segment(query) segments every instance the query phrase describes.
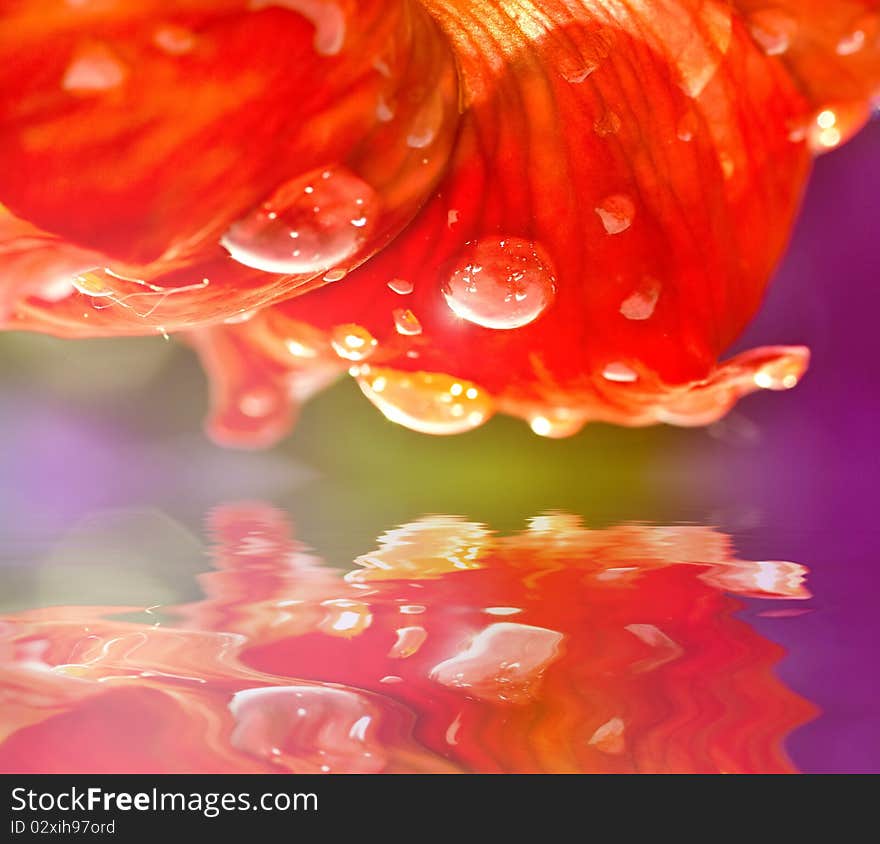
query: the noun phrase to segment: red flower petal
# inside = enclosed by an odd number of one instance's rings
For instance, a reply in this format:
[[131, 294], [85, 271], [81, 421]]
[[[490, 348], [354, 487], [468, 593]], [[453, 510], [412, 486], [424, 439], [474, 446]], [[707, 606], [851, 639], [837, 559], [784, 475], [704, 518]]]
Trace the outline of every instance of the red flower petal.
[[[17, 326], [73, 335], [171, 330], [227, 320], [194, 339], [218, 379], [215, 432], [223, 439], [264, 444], [282, 435], [292, 399], [329, 377], [354, 363], [363, 390], [390, 418], [421, 430], [450, 434], [480, 424], [496, 409], [522, 416], [542, 435], [568, 435], [593, 418], [628, 424], [710, 422], [750, 389], [792, 387], [807, 364], [803, 348], [759, 350], [718, 367], [715, 363], [755, 311], [788, 236], [814, 150], [834, 147], [859, 126], [880, 78], [876, 2], [846, 0], [830, 15], [817, 4], [776, 3], [773, 15], [749, 1], [665, 0], [649, 4], [548, 0], [539, 7], [493, 0], [444, 0], [334, 5], [323, 0], [246, 4], [203, 2], [166, 19], [148, 2], [112, 14], [68, 9], [47, 21], [22, 2], [13, 18], [25, 36], [0, 38], [3, 134], [0, 149], [9, 165], [0, 189], [14, 231], [22, 218], [59, 237], [40, 252], [48, 268], [71, 267], [97, 252], [111, 270], [80, 275], [74, 295], [61, 297], [50, 274], [8, 295]], [[12, 243], [0, 252], [13, 267], [37, 260]], [[253, 402], [254, 386], [282, 402]]]

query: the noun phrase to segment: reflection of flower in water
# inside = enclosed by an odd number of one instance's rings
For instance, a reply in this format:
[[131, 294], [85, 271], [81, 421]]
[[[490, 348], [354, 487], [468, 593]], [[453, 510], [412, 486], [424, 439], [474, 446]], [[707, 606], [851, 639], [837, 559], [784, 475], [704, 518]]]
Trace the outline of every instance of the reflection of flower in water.
[[781, 684], [771, 671], [782, 651], [733, 615], [740, 604], [725, 592], [764, 598], [806, 598], [803, 568], [792, 563], [736, 561], [727, 537], [709, 528], [628, 526], [588, 531], [571, 515], [538, 516], [520, 533], [500, 538], [483, 526], [452, 517], [428, 517], [389, 532], [347, 577], [310, 556], [293, 540], [284, 514], [260, 504], [220, 508], [212, 516], [215, 570], [201, 577], [206, 600], [170, 610], [171, 625], [114, 619], [137, 608], [44, 608], [9, 617], [3, 622], [0, 769], [11, 771], [609, 771], [790, 771], [781, 743], [789, 731], [809, 718], [813, 708]]

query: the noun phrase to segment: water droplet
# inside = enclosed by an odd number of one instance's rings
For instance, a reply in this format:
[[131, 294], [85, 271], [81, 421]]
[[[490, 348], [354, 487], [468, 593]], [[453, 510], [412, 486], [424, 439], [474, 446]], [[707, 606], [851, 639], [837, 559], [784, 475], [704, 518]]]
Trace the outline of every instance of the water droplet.
[[336, 354], [347, 360], [354, 361], [363, 361], [372, 354], [377, 345], [376, 339], [364, 328], [355, 324], [345, 324], [336, 327], [333, 331], [331, 337], [331, 344]]
[[602, 375], [606, 380], [619, 383], [632, 383], [638, 380], [638, 374], [631, 368], [622, 362], [612, 362], [605, 366]]
[[688, 111], [679, 121], [677, 127], [677, 135], [678, 139], [684, 142], [691, 142], [699, 129], [700, 120], [694, 111]]
[[760, 388], [775, 391], [781, 391], [794, 388], [798, 384], [803, 372], [803, 361], [794, 358], [790, 359], [783, 357], [777, 360], [771, 361], [759, 368], [753, 376], [755, 384]]
[[635, 205], [632, 199], [626, 194], [615, 194], [604, 199], [595, 209], [607, 233], [611, 235], [615, 235], [626, 231], [632, 224], [636, 211]]
[[614, 717], [596, 729], [588, 743], [604, 753], [612, 755], [618, 755], [623, 753], [625, 749], [624, 733], [625, 727], [623, 720], [618, 717]]
[[616, 134], [619, 130], [621, 126], [621, 121], [618, 115], [614, 112], [610, 110], [594, 121], [594, 132], [601, 137], [605, 137]]
[[358, 384], [369, 400], [391, 421], [419, 432], [438, 435], [449, 435], [470, 431], [486, 422], [494, 411], [492, 399], [484, 390], [469, 382], [440, 373], [399, 371], [391, 369], [362, 366], [356, 373]]
[[412, 282], [403, 279], [395, 278], [388, 282], [388, 287], [394, 292], [400, 295], [407, 295], [413, 293], [414, 286]]
[[375, 112], [377, 120], [384, 123], [390, 122], [394, 119], [395, 115], [393, 110], [383, 97], [380, 96], [377, 103]]
[[62, 86], [64, 90], [79, 94], [99, 94], [115, 88], [122, 84], [128, 74], [127, 68], [120, 58], [106, 45], [99, 43], [89, 43], [78, 49], [63, 75]]
[[853, 55], [863, 50], [866, 44], [875, 43], [880, 33], [880, 15], [873, 13], [869, 13], [860, 17], [853, 25], [851, 30], [841, 38], [836, 47], [837, 55], [846, 56]]
[[415, 654], [421, 647], [427, 639], [427, 631], [422, 627], [416, 626], [397, 628], [397, 640], [391, 649], [388, 654], [389, 658], [400, 659], [405, 659]]
[[468, 243], [464, 255], [459, 259], [442, 288], [443, 295], [452, 311], [458, 316], [480, 326], [493, 329], [516, 329], [532, 323], [549, 307], [555, 297], [556, 281], [552, 263], [540, 246], [531, 241], [508, 237], [485, 239], [475, 243]]
[[530, 429], [539, 436], [554, 439], [566, 438], [575, 435], [581, 431], [586, 423], [587, 418], [584, 413], [565, 408], [552, 408], [532, 417], [529, 421]]
[[339, 687], [308, 685], [294, 685], [248, 689], [236, 692], [229, 703], [229, 709], [234, 719], [234, 726], [230, 738], [232, 746], [244, 752], [270, 761], [296, 773], [313, 773], [330, 770], [352, 773], [376, 773], [384, 767], [385, 755], [377, 738], [380, 725], [380, 713], [370, 698], [355, 690]]
[[373, 618], [369, 605], [361, 602], [344, 599], [332, 599], [321, 602], [321, 606], [329, 611], [319, 625], [319, 629], [324, 633], [330, 635], [351, 638], [360, 634], [370, 626]]
[[316, 274], [328, 271], [357, 253], [369, 236], [378, 211], [378, 197], [371, 187], [344, 167], [317, 170], [295, 178], [282, 185], [266, 202], [232, 225], [220, 241], [235, 260], [246, 266], [267, 272], [283, 274]]
[[460, 653], [436, 665], [430, 672], [431, 679], [447, 687], [460, 689], [470, 696], [490, 701], [525, 702], [532, 698], [545, 670], [559, 655], [564, 636], [556, 630], [510, 622], [493, 623], [480, 631]]
[[319, 55], [335, 56], [343, 49], [346, 33], [346, 20], [342, 9], [333, 0], [250, 0], [250, 9], [256, 11], [272, 7], [278, 7], [288, 9], [302, 15], [315, 27], [314, 48]]
[[658, 281], [649, 277], [642, 281], [638, 289], [634, 292], [621, 304], [620, 312], [626, 319], [638, 321], [649, 319], [653, 314], [662, 290], [662, 284]]
[[154, 32], [153, 42], [159, 49], [171, 55], [183, 55], [190, 52], [195, 47], [195, 37], [191, 31], [177, 25], [169, 24], [160, 27]]
[[407, 336], [421, 335], [422, 327], [419, 321], [412, 311], [407, 309], [395, 309], [393, 312], [393, 317], [397, 333]]
[[242, 395], [239, 400], [239, 409], [246, 416], [250, 418], [257, 419], [266, 417], [273, 413], [277, 406], [278, 398], [275, 392], [267, 389], [263, 390], [253, 390]]
[[450, 209], [447, 214], [447, 225], [449, 229], [452, 229], [454, 225], [458, 223], [460, 218], [460, 212], [456, 209]]
[[753, 39], [766, 54], [771, 56], [785, 54], [797, 32], [797, 23], [792, 17], [781, 10], [773, 8], [767, 8], [750, 13], [748, 22], [749, 30]]
[[423, 149], [431, 145], [435, 139], [443, 124], [445, 114], [443, 92], [437, 91], [430, 96], [425, 104], [418, 112], [407, 136], [406, 142], [409, 147], [415, 149]]

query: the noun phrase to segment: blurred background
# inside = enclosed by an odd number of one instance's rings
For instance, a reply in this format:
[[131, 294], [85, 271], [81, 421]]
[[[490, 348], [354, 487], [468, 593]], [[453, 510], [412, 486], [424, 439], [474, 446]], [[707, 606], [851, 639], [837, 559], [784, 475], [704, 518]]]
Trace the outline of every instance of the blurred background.
[[747, 606], [743, 615], [759, 633], [788, 651], [778, 671], [786, 685], [823, 709], [821, 717], [796, 731], [787, 746], [798, 767], [811, 771], [880, 771], [880, 681], [877, 673], [880, 616], [874, 603], [878, 585], [880, 377], [876, 330], [880, 313], [880, 122], [876, 121], [845, 148], [819, 160], [787, 258], [779, 269], [764, 309], [732, 351], [767, 344], [808, 344], [814, 354], [811, 372], [791, 393], [755, 395], [743, 401], [727, 419], [706, 429], [619, 429], [594, 424], [572, 440], [540, 440], [522, 422], [499, 417], [475, 432], [451, 438], [429, 438], [390, 424], [364, 400], [354, 382], [343, 381], [307, 405], [294, 435], [274, 450], [249, 453], [218, 449], [201, 432], [208, 390], [191, 350], [160, 337], [134, 340], [66, 341], [20, 334], [0, 335], [0, 611], [7, 613], [38, 606], [93, 604], [152, 606], [199, 599], [196, 576], [208, 567], [204, 520], [213, 507], [250, 499], [273, 504], [287, 512], [299, 538], [332, 565], [349, 570], [355, 557], [374, 549], [379, 534], [425, 514], [457, 514], [502, 533], [521, 529], [530, 516], [562, 509], [597, 527], [625, 522], [708, 525], [730, 534], [743, 559], [793, 560], [810, 568], [811, 601], [798, 603], [798, 612], [766, 613], [766, 606]]

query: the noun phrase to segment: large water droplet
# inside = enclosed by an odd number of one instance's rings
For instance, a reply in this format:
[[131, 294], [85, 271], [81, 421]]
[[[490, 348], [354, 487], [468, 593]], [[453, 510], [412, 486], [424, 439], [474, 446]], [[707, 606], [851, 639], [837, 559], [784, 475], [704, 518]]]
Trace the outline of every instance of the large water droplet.
[[360, 387], [369, 400], [391, 421], [419, 432], [438, 435], [449, 435], [465, 432], [480, 426], [489, 419], [494, 411], [492, 399], [486, 392], [472, 383], [441, 373], [397, 371], [392, 369], [371, 367], [364, 365], [355, 373]]
[[627, 230], [632, 224], [636, 211], [635, 205], [632, 199], [624, 194], [615, 194], [604, 199], [595, 209], [607, 233], [611, 235], [615, 235]]
[[556, 289], [556, 278], [551, 260], [537, 243], [523, 239], [507, 237], [503, 238], [489, 238], [467, 245], [467, 250], [457, 263], [441, 289], [449, 306], [456, 315], [482, 327], [497, 329], [515, 329], [529, 324], [538, 318], [552, 303]]
[[233, 747], [298, 773], [339, 772], [357, 773], [376, 772], [382, 769], [386, 758], [376, 737], [380, 714], [370, 699], [356, 691], [344, 688], [294, 685], [283, 687], [254, 688], [236, 692], [228, 705], [235, 722], [230, 741]]
[[316, 274], [327, 271], [356, 254], [369, 236], [377, 215], [379, 202], [376, 192], [367, 184], [345, 168], [335, 167], [316, 170], [293, 179], [281, 186], [266, 202], [232, 225], [220, 241], [235, 260], [248, 267], [273, 273], [288, 274]]

